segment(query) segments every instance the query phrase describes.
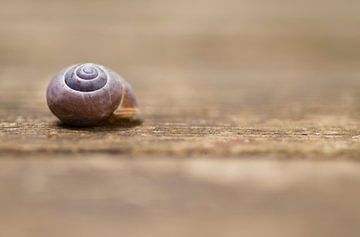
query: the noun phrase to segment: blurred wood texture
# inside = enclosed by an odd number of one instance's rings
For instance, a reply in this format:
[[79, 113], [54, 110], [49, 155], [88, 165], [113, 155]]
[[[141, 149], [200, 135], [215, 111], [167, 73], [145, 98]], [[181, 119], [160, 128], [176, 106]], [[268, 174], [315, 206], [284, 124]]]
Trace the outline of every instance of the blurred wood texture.
[[[186, 236], [359, 236], [360, 211], [358, 206], [360, 175], [358, 160], [360, 156], [360, 36], [358, 28], [360, 21], [360, 1], [344, 1], [216, 0], [88, 1], [0, 0], [0, 236]], [[110, 123], [93, 128], [73, 128], [62, 126], [48, 110], [45, 98], [46, 86], [51, 77], [63, 67], [80, 62], [94, 62], [106, 65], [123, 75], [134, 87], [141, 106], [143, 123]]]

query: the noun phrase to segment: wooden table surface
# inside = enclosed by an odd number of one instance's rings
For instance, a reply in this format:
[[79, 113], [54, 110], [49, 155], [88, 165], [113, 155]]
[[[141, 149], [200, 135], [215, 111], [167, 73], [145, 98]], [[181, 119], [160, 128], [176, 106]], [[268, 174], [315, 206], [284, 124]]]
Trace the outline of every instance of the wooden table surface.
[[[146, 1], [47, 1], [1, 0], [0, 12], [0, 236], [205, 236], [359, 236], [360, 209], [358, 203], [360, 195], [360, 67], [359, 1], [310, 1], [252, 0]], [[94, 128], [75, 128], [61, 125], [46, 107], [45, 91], [50, 78], [63, 67], [80, 62], [94, 62], [106, 65], [123, 75], [133, 85], [143, 113], [138, 121], [115, 121]]]

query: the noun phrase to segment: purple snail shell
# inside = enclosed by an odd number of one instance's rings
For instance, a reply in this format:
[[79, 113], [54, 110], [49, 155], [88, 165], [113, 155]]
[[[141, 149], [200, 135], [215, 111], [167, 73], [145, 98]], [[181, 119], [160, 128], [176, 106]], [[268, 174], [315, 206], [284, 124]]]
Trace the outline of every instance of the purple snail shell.
[[47, 103], [52, 113], [64, 123], [69, 125], [80, 126], [90, 126], [95, 125], [107, 120], [114, 114], [119, 117], [124, 118], [129, 118], [133, 117], [138, 113], [137, 102], [133, 91], [129, 83], [116, 73], [110, 69], [103, 66], [92, 63], [87, 63], [83, 64], [78, 64], [67, 67], [54, 76], [47, 88]]

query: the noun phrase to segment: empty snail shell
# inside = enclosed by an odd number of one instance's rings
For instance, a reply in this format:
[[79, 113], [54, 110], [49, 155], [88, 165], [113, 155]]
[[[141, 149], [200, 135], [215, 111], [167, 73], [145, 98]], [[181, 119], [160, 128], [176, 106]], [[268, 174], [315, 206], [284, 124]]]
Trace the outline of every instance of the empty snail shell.
[[98, 124], [108, 119], [114, 114], [120, 117], [126, 118], [130, 118], [138, 114], [137, 101], [133, 91], [129, 83], [116, 73], [110, 69], [103, 66], [91, 63], [78, 64], [67, 67], [54, 76], [47, 88], [47, 102], [49, 107], [53, 114], [59, 118], [63, 122], [70, 125], [81, 126], [89, 126]]

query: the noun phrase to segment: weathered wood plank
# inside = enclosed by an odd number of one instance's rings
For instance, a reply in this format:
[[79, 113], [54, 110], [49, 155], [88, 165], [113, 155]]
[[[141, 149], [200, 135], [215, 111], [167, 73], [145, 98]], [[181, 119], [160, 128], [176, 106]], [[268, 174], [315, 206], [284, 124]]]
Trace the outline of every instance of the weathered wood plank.
[[[0, 236], [88, 236], [230, 236], [359, 236], [360, 211], [358, 206], [360, 174], [358, 160], [360, 156], [360, 53], [358, 28], [360, 1], [307, 1], [258, 0], [142, 1], [48, 1], [2, 0], [0, 11]], [[143, 113], [140, 121], [115, 121], [93, 128], [73, 128], [60, 125], [46, 107], [45, 92], [47, 83], [58, 70], [70, 64], [90, 61], [104, 64], [121, 73], [135, 88]]]
[[[31, 153], [35, 155], [43, 154], [110, 153], [132, 155], [204, 156], [235, 157], [254, 156], [258, 157], [343, 158], [359, 158], [359, 146], [360, 85], [358, 67], [360, 61], [359, 40], [357, 29], [359, 3], [353, 0], [346, 4], [341, 2], [329, 4], [323, 0], [312, 1], [310, 10], [305, 2], [286, 3], [277, 0], [243, 1], [228, 0], [222, 3], [215, 1], [173, 1], [169, 3], [159, 0], [147, 4], [141, 1], [125, 2], [110, 1], [106, 4], [99, 2], [54, 3], [41, 1], [30, 6], [25, 0], [5, 1], [0, 10], [1, 43], [0, 48], [0, 154], [25, 155]], [[47, 82], [61, 67], [83, 61], [93, 61], [108, 65], [123, 74], [135, 87], [143, 112], [144, 124], [138, 127], [114, 126], [110, 125], [91, 129], [74, 129], [58, 126], [46, 106], [44, 94]], [[323, 9], [325, 3], [329, 12]], [[87, 11], [80, 11], [85, 6]]]
[[[138, 121], [108, 124], [94, 128], [72, 128], [59, 125], [46, 106], [44, 92], [51, 73], [29, 68], [14, 67], [5, 72], [4, 78], [10, 78], [14, 72], [12, 80], [2, 80], [1, 93], [0, 154], [42, 154], [108, 153], [147, 156], [145, 155], [195, 156], [204, 155], [242, 157], [255, 156], [289, 158], [293, 157], [304, 158], [359, 158], [359, 136], [360, 132], [358, 119], [359, 113], [357, 88], [360, 88], [356, 75], [349, 74], [339, 86], [336, 80], [330, 78], [330, 72], [317, 74], [327, 78], [314, 84], [309, 83], [317, 77], [310, 77], [296, 82], [288, 78], [274, 80], [274, 83], [261, 83], [270, 77], [262, 72], [258, 76], [245, 75], [237, 77], [224, 70], [211, 75], [204, 71], [189, 70], [189, 76], [168, 82], [167, 77], [157, 78], [161, 70], [152, 72], [146, 71], [139, 77], [130, 77], [138, 94], [143, 113], [142, 117], [144, 121], [140, 127]], [[184, 70], [172, 70], [173, 75], [183, 74]]]
[[70, 164], [68, 157], [57, 157], [57, 159], [29, 159], [22, 162], [12, 159], [0, 160], [0, 235], [5, 236], [64, 236], [68, 235], [87, 236], [117, 236], [121, 235], [142, 236], [154, 235], [159, 236], [236, 236], [242, 235], [265, 236], [359, 236], [360, 209], [358, 205], [360, 179], [359, 164], [351, 162], [324, 162], [310, 163], [302, 161], [292, 162], [224, 160], [171, 160], [167, 159], [139, 160], [114, 159], [107, 156], [92, 156], [86, 157], [77, 156]]

